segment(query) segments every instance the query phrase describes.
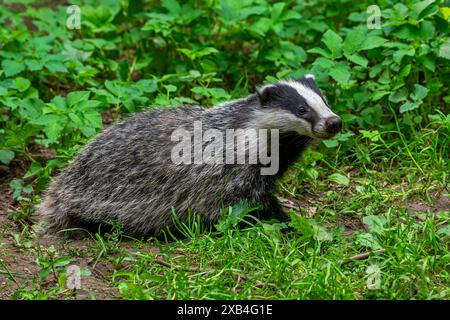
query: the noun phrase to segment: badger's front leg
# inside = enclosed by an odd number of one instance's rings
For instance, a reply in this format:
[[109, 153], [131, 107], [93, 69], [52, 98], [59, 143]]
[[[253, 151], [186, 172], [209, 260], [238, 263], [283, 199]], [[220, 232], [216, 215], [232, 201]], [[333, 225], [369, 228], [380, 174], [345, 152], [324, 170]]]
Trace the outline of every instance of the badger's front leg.
[[259, 211], [258, 212], [258, 217], [261, 219], [266, 219], [275, 218], [281, 222], [286, 222], [290, 220], [288, 215], [284, 212], [283, 211], [281, 205], [276, 197], [272, 194], [269, 194], [265, 196], [265, 198], [261, 203], [261, 204], [263, 208]]

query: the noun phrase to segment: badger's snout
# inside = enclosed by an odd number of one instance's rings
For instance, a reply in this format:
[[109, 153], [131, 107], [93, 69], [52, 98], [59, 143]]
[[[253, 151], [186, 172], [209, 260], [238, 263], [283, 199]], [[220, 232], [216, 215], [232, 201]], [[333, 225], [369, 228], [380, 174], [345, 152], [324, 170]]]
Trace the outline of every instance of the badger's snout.
[[330, 134], [336, 134], [342, 130], [342, 120], [337, 116], [331, 116], [325, 120], [325, 131]]

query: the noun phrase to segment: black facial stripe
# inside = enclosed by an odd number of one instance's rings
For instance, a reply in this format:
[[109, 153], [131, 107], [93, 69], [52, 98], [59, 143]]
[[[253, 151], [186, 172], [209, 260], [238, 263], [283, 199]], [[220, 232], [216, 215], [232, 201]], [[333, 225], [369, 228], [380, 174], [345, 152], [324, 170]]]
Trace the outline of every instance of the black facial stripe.
[[[308, 122], [311, 126], [312, 129], [319, 120], [319, 115], [307, 102], [305, 98], [299, 94], [297, 90], [291, 86], [286, 84], [277, 84], [264, 89], [259, 94], [259, 98], [261, 103], [266, 106], [283, 109], [288, 111], [297, 117], [303, 119]], [[312, 90], [320, 95], [316, 86], [312, 87], [308, 86]], [[302, 108], [306, 110], [306, 112], [302, 112]], [[311, 85], [315, 85], [313, 81]]]
[[299, 117], [306, 120], [307, 122], [311, 124], [311, 128], [315, 128], [314, 127], [319, 120], [319, 116], [317, 112], [312, 108], [308, 106], [308, 112], [304, 115]]
[[320, 96], [326, 106], [329, 107], [319, 88], [318, 88], [314, 79], [310, 78], [303, 78], [298, 81], [306, 87], [310, 89], [314, 92]]

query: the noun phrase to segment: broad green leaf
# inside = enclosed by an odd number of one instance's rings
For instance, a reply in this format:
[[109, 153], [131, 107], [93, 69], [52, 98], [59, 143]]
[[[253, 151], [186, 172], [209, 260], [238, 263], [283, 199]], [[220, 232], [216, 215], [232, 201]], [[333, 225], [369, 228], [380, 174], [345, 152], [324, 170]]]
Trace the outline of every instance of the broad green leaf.
[[382, 234], [386, 231], [385, 227], [387, 223], [387, 221], [385, 217], [380, 215], [381, 216], [370, 215], [369, 216], [365, 216], [363, 219], [363, 223], [367, 225], [370, 232], [377, 234]]
[[378, 241], [374, 237], [371, 233], [359, 233], [361, 234], [357, 234], [355, 238], [355, 242], [360, 245], [375, 250], [381, 249], [382, 247]]
[[441, 228], [437, 231], [437, 234], [446, 236], [450, 236], [450, 225], [447, 225]]
[[257, 19], [250, 27], [251, 30], [256, 33], [262, 36], [263, 36], [268, 32], [272, 25], [272, 20], [268, 18], [264, 17]]
[[92, 127], [99, 129], [103, 127], [102, 119], [99, 113], [97, 112], [89, 112], [83, 114], [84, 118], [92, 125]]
[[338, 173], [333, 173], [329, 178], [329, 180], [336, 183], [344, 186], [348, 186], [350, 181], [348, 177], [342, 174]]
[[338, 146], [339, 144], [339, 142], [337, 140], [333, 139], [329, 139], [327, 140], [323, 140], [324, 145], [328, 148], [333, 148]]
[[350, 54], [344, 53], [345, 57], [349, 60], [355, 63], [356, 64], [360, 65], [364, 67], [367, 67], [368, 63], [368, 60], [364, 57], [358, 54]]
[[172, 16], [179, 16], [180, 14], [181, 8], [179, 4], [176, 0], [162, 0], [161, 2], [164, 7], [169, 11]]
[[408, 95], [407, 89], [403, 88], [399, 90], [391, 93], [389, 97], [389, 101], [396, 103], [400, 102], [401, 101], [405, 101]]
[[62, 267], [68, 265], [71, 261], [72, 259], [69, 257], [59, 257], [61, 258], [57, 258], [54, 262], [54, 266], [57, 267]]
[[59, 73], [64, 73], [68, 72], [68, 70], [67, 68], [62, 62], [58, 61], [49, 61], [45, 63], [45, 67], [51, 72], [56, 73], [61, 72]]
[[27, 60], [26, 63], [27, 66], [30, 71], [37, 71], [42, 69], [43, 68], [43, 64], [38, 61], [34, 59], [30, 59], [32, 60]]
[[428, 89], [422, 85], [416, 84], [413, 86], [415, 87], [412, 97], [415, 101], [420, 101], [424, 99], [427, 95], [428, 93]]
[[449, 59], [450, 61], [450, 40], [447, 40], [446, 42], [441, 45], [439, 49], [439, 53], [438, 56], [442, 58]]
[[26, 173], [23, 178], [26, 179], [35, 175], [41, 170], [42, 170], [42, 167], [40, 163], [38, 162], [33, 162], [30, 167]]
[[3, 60], [2, 63], [2, 67], [5, 73], [5, 76], [8, 77], [15, 75], [21, 72], [25, 69], [25, 65], [14, 60]]
[[400, 113], [402, 113], [413, 110], [417, 109], [420, 106], [420, 102], [406, 102], [399, 108]]
[[312, 225], [314, 233], [314, 236], [313, 236], [316, 241], [332, 241], [333, 239], [333, 237], [331, 233], [327, 231], [327, 229], [323, 226], [313, 223]]
[[426, 1], [421, 1], [414, 4], [412, 8], [412, 12], [414, 13], [414, 18], [417, 19], [421, 19], [427, 16], [437, 12], [439, 10], [438, 6], [431, 6], [437, 1], [433, 0], [424, 0]]
[[330, 29], [323, 36], [322, 41], [327, 47], [330, 51], [333, 59], [338, 58], [341, 56], [343, 40], [342, 39], [339, 35]]
[[383, 46], [383, 44], [387, 42], [387, 40], [381, 37], [377, 36], [371, 36], [367, 38], [366, 38], [365, 42], [361, 49], [362, 50], [368, 50], [373, 49], [378, 47]]
[[409, 75], [411, 70], [412, 66], [411, 64], [408, 64], [402, 68], [399, 73], [398, 72], [399, 77], [403, 78]]
[[282, 2], [278, 2], [273, 5], [271, 11], [272, 20], [275, 20], [273, 21], [280, 19], [280, 17], [284, 8], [286, 4], [287, 3]]
[[326, 58], [320, 57], [313, 62], [314, 67], [315, 66], [320, 66], [320, 67], [328, 70], [330, 68], [336, 63], [331, 60]]
[[433, 72], [435, 72], [436, 67], [434, 57], [431, 55], [427, 55], [420, 57], [416, 60], [429, 70]]
[[72, 91], [74, 92], [70, 92], [67, 96], [67, 105], [70, 107], [72, 107], [81, 101], [84, 101], [89, 99], [90, 92], [88, 91]]
[[341, 84], [345, 84], [348, 83], [351, 74], [350, 71], [348, 64], [344, 62], [341, 62], [337, 63], [329, 69], [329, 73], [331, 77]]
[[7, 165], [13, 160], [15, 155], [13, 151], [4, 149], [1, 149], [0, 152], [0, 162]]
[[364, 47], [364, 44], [366, 40], [366, 37], [367, 29], [360, 27], [358, 28], [352, 29], [347, 35], [343, 44], [344, 53], [351, 54], [360, 50]]
[[313, 48], [308, 50], [309, 53], [316, 53], [321, 55], [326, 58], [330, 58], [329, 59], [333, 58], [332, 54], [331, 54], [327, 51], [321, 48]]
[[18, 77], [13, 80], [15, 81], [13, 81], [17, 89], [21, 92], [23, 92], [27, 90], [30, 86], [30, 82], [29, 80], [22, 77]]

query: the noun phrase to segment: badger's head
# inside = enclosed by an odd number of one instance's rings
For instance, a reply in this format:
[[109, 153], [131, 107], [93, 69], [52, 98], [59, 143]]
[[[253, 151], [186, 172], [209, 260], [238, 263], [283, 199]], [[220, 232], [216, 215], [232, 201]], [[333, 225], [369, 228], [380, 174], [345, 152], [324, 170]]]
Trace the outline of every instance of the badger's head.
[[266, 85], [257, 89], [257, 95], [261, 107], [258, 108], [256, 116], [259, 127], [270, 129], [278, 129], [283, 132], [293, 132], [313, 138], [322, 139], [331, 138], [342, 129], [342, 122], [340, 118], [330, 110], [326, 100], [316, 85], [314, 76], [309, 74], [299, 80], [294, 80], [280, 81], [274, 84]]

